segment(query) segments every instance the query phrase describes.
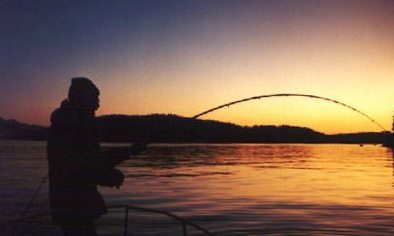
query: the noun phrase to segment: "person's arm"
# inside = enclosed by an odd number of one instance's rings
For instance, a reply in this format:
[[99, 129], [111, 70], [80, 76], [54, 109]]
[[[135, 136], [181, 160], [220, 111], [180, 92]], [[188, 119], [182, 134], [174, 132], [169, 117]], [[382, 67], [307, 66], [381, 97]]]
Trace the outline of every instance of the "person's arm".
[[108, 148], [103, 151], [103, 155], [107, 162], [109, 162], [111, 167], [109, 170], [104, 171], [102, 177], [98, 183], [100, 185], [110, 187], [114, 187], [119, 188], [122, 184], [124, 180], [124, 176], [122, 172], [114, 167], [123, 161], [129, 159], [130, 155], [137, 155], [146, 150], [147, 143], [135, 143], [129, 147], [118, 147]]
[[104, 157], [107, 159], [109, 165], [114, 167], [124, 161], [130, 158], [130, 156], [134, 155], [138, 155], [145, 151], [146, 151], [147, 142], [136, 142], [131, 145], [132, 146], [126, 147], [114, 147], [105, 149], [103, 152]]

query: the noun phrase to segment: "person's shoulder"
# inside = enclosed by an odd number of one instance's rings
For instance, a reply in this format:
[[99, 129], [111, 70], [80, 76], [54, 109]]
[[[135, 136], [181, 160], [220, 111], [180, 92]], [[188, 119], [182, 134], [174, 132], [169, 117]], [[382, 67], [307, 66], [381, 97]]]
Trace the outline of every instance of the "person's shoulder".
[[57, 108], [52, 112], [50, 120], [51, 120], [52, 125], [56, 125], [63, 124], [70, 122], [70, 110], [68, 106], [67, 100], [64, 100], [61, 104], [59, 108]]

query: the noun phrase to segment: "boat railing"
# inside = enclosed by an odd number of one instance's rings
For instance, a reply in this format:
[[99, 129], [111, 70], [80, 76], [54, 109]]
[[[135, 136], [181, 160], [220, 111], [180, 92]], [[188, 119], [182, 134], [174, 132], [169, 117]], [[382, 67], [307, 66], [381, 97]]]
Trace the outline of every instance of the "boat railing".
[[124, 230], [123, 232], [125, 236], [128, 235], [129, 230], [130, 226], [129, 215], [130, 210], [153, 213], [164, 215], [175, 220], [181, 224], [183, 236], [187, 236], [188, 234], [188, 226], [192, 227], [205, 235], [211, 236], [215, 235], [214, 234], [206, 229], [195, 223], [189, 220], [183, 218], [175, 214], [162, 210], [148, 208], [136, 206], [126, 205], [121, 205], [117, 206], [111, 206], [107, 208], [112, 209], [123, 209], [125, 210], [124, 221]]
[[[132, 211], [135, 212], [141, 212], [152, 213], [161, 215], [165, 216], [174, 220], [180, 224], [181, 231], [183, 236], [188, 236], [191, 228], [195, 230], [192, 232], [199, 232], [199, 235], [206, 235], [211, 236], [216, 235], [203, 227], [189, 220], [167, 211], [162, 210], [143, 207], [128, 205], [115, 205], [113, 206], [108, 206], [108, 211], [119, 209], [124, 210], [124, 216], [121, 216], [123, 227], [123, 235], [128, 235], [133, 233], [132, 226], [132, 221], [129, 215]], [[46, 219], [45, 222], [50, 225], [50, 212], [41, 212], [43, 213], [28, 214], [13, 221], [12, 225], [17, 226], [17, 230], [23, 232], [28, 232], [33, 229], [34, 230], [40, 230], [34, 228], [42, 228], [43, 224], [45, 224], [38, 219]], [[45, 230], [52, 231], [58, 231], [54, 228], [49, 228]], [[123, 211], [120, 213], [123, 214]]]

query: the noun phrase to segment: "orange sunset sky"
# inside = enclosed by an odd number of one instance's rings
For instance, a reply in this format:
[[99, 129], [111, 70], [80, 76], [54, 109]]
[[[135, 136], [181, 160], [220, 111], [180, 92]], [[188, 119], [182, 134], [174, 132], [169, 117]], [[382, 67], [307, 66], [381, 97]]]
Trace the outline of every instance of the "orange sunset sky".
[[[185, 116], [192, 116], [215, 106], [235, 100], [258, 95], [280, 93], [305, 93], [331, 98], [355, 107], [371, 116], [386, 128], [390, 130], [394, 108], [394, 1], [371, 0], [323, 1], [300, 0], [242, 1], [38, 1], [0, 1], [0, 116], [6, 119], [16, 119], [22, 122], [49, 125], [50, 114], [66, 96], [71, 77], [86, 76], [93, 80], [101, 91], [101, 107], [97, 115], [112, 114], [131, 114], [169, 113]], [[245, 125], [279, 125], [284, 124], [309, 127], [327, 133], [370, 131], [382, 130], [364, 117], [344, 107], [329, 102], [305, 98], [287, 98], [271, 98], [239, 104], [212, 113], [200, 118], [211, 119]]]

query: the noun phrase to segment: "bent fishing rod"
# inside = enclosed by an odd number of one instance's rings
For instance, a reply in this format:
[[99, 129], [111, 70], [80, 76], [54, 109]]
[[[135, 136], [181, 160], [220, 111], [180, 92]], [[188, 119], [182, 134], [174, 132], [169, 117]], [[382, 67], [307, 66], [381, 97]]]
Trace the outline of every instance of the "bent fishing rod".
[[196, 119], [202, 116], [215, 111], [223, 108], [232, 106], [233, 105], [250, 101], [273, 97], [303, 97], [322, 100], [334, 103], [340, 105], [349, 109], [361, 115], [369, 120], [377, 126], [383, 131], [388, 131], [383, 126], [370, 116], [356, 108], [334, 99], [329, 98], [315, 95], [308, 94], [290, 93], [277, 93], [279, 94], [274, 94], [262, 95], [245, 98], [220, 105], [207, 110], [196, 115], [191, 118]]

